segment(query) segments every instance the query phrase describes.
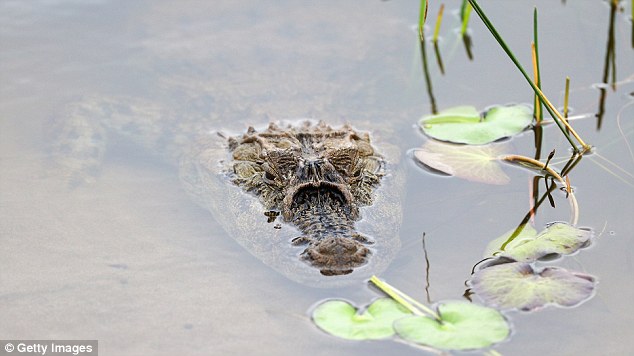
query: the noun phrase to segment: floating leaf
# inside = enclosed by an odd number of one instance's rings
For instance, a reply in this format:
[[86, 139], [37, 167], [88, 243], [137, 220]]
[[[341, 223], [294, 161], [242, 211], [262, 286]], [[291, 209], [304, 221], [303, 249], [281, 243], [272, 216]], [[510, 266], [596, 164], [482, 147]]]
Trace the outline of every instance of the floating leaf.
[[547, 267], [540, 271], [535, 271], [529, 263], [515, 262], [496, 265], [479, 270], [472, 276], [470, 283], [474, 292], [478, 295], [489, 305], [503, 309], [517, 309], [529, 311], [551, 304], [570, 307], [577, 305], [591, 297], [595, 286], [595, 280], [592, 276], [556, 267]]
[[425, 116], [420, 120], [419, 124], [425, 134], [438, 140], [470, 144], [486, 144], [522, 132], [533, 120], [531, 109], [523, 105], [512, 105], [510, 106], [496, 106], [487, 111], [482, 119], [476, 108], [469, 106], [463, 106], [451, 108], [440, 112], [438, 114]]
[[500, 185], [508, 183], [510, 179], [500, 168], [497, 157], [504, 152], [506, 145], [471, 146], [450, 144], [433, 140], [429, 140], [419, 149], [414, 150], [414, 154], [415, 158], [425, 165], [447, 174], [472, 181]]
[[[537, 234], [536, 230], [530, 226], [525, 226], [521, 232], [511, 241], [504, 245], [511, 236], [515, 229], [511, 231], [491, 242], [487, 248], [487, 256], [496, 255], [500, 257], [506, 257], [514, 260], [527, 262], [537, 260], [541, 258], [547, 257], [572, 254], [589, 243], [593, 231], [577, 228], [565, 223], [558, 222], [548, 225], [545, 230]], [[504, 246], [504, 251], [500, 250]]]
[[312, 319], [317, 326], [326, 332], [342, 338], [356, 340], [379, 339], [386, 338], [394, 335], [394, 330], [392, 326], [395, 320], [407, 316], [412, 315], [408, 310], [393, 300], [388, 298], [376, 299], [362, 314], [358, 313], [356, 308], [347, 301], [339, 300], [329, 300], [319, 305], [312, 313]]
[[394, 328], [399, 336], [406, 340], [440, 349], [462, 350], [488, 347], [507, 338], [510, 332], [510, 327], [502, 314], [494, 309], [487, 307], [464, 302], [450, 302], [439, 305], [438, 310], [440, 320], [422, 316], [412, 316], [397, 320], [394, 324]]

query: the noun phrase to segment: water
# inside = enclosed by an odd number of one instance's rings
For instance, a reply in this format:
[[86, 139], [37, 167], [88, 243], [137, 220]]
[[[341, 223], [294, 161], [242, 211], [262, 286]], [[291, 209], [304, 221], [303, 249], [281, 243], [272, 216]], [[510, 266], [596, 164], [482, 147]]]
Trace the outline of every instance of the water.
[[[4, 339], [99, 339], [101, 354], [415, 354], [417, 349], [391, 341], [349, 343], [324, 334], [311, 325], [306, 310], [323, 298], [342, 297], [364, 305], [378, 294], [362, 286], [336, 289], [315, 289], [291, 282], [262, 264], [227, 236], [209, 214], [192, 203], [181, 188], [176, 168], [124, 139], [113, 140], [95, 182], [69, 189], [49, 160], [50, 126], [63, 115], [65, 106], [87, 96], [113, 95], [140, 98], [189, 117], [209, 118], [219, 126], [237, 130], [275, 118], [313, 117], [379, 126], [385, 135], [397, 135], [403, 153], [426, 140], [413, 126], [419, 116], [430, 111], [413, 24], [418, 18], [417, 2], [228, 2], [5, 1], [0, 4], [0, 191], [1, 195], [0, 336]], [[606, 90], [601, 130], [596, 119], [578, 120], [574, 125], [584, 139], [596, 147], [596, 154], [585, 157], [570, 175], [580, 206], [579, 225], [594, 228], [599, 237], [592, 247], [556, 264], [598, 276], [598, 290], [594, 298], [575, 309], [548, 308], [533, 314], [509, 313], [515, 331], [511, 339], [495, 348], [504, 354], [629, 354], [634, 348], [629, 332], [633, 320], [632, 247], [633, 178], [610, 165], [607, 160], [628, 172], [634, 171], [631, 155], [634, 69], [627, 9], [615, 17], [617, 90]], [[469, 273], [489, 241], [517, 225], [529, 209], [529, 172], [506, 167], [512, 183], [499, 187], [434, 176], [406, 158], [407, 182], [401, 253], [381, 277], [424, 302], [426, 265], [420, 239], [425, 231], [429, 265], [429, 298], [434, 301], [461, 298]], [[602, 81], [610, 11], [604, 2], [580, 1], [564, 4], [540, 1], [483, 4], [491, 19], [527, 68], [534, 4], [540, 11], [540, 60], [546, 93], [560, 106], [565, 75], [572, 78], [571, 104], [575, 114], [598, 113], [600, 92], [594, 85]], [[478, 107], [531, 100], [531, 91], [473, 13], [471, 19], [474, 61], [469, 61], [454, 32], [459, 22], [452, 12], [460, 4], [456, 1], [447, 3], [440, 44], [446, 74], [441, 77], [431, 50], [429, 67], [438, 108], [467, 104]], [[570, 213], [562, 194], [555, 194], [557, 208], [541, 207], [534, 223], [539, 230], [546, 222], [569, 219]], [[567, 152], [567, 143], [553, 125], [546, 129], [542, 157], [556, 147], [559, 169]], [[531, 132], [510, 141], [517, 153], [532, 156], [534, 151]], [[437, 7], [431, 7], [428, 21], [433, 25]]]

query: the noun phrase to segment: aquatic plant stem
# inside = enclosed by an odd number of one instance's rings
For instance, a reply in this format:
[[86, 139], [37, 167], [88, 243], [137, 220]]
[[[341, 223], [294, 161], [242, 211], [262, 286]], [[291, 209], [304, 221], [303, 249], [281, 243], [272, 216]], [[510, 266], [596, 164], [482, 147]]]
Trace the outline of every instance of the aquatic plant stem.
[[433, 89], [431, 79], [431, 77], [429, 73], [427, 56], [426, 49], [426, 42], [424, 38], [424, 34], [421, 27], [421, 32], [419, 33], [420, 39], [419, 43], [421, 52], [421, 59], [425, 81], [426, 86], [432, 114], [437, 114], [437, 107], [435, 97], [433, 93]]
[[441, 74], [444, 75], [444, 67], [441, 56], [440, 51], [438, 46], [438, 42], [433, 42], [433, 46], [438, 66]]
[[468, 0], [463, 0], [463, 2], [461, 8], [462, 25], [461, 28], [461, 36], [464, 36], [468, 27], [468, 24], [470, 16], [472, 9], [471, 5], [466, 1]]
[[[529, 221], [534, 215], [537, 210], [548, 196], [550, 196], [550, 193], [555, 190], [557, 186], [556, 184], [552, 184], [546, 191], [541, 198], [536, 201], [529, 211], [524, 217], [520, 223], [506, 241], [500, 246], [500, 251], [504, 251], [507, 245], [516, 239], [526, 226]], [[497, 252], [492, 255], [496, 256]]]
[[568, 75], [566, 78], [565, 84], [564, 103], [563, 114], [567, 122], [568, 116], [569, 94], [570, 82], [570, 78]]
[[[535, 82], [537, 87], [541, 89], [541, 78], [539, 61], [538, 26], [537, 8], [535, 6], [533, 16], [533, 42], [531, 46], [532, 50], [532, 54], [534, 71]], [[542, 102], [536, 94], [535, 96], [535, 110], [534, 112], [537, 123], [539, 124], [543, 119]]]
[[506, 155], [502, 159], [509, 162], [514, 162], [527, 163], [534, 166], [539, 168], [543, 171], [547, 173], [558, 181], [565, 187], [568, 194], [568, 199], [570, 203], [571, 209], [571, 216], [570, 223], [575, 227], [578, 221], [579, 211], [578, 204], [576, 198], [571, 189], [569, 180], [562, 178], [560, 174], [555, 171], [550, 167], [540, 161], [528, 157], [517, 155]]
[[[616, 90], [615, 75], [616, 70], [615, 63], [615, 28], [614, 24], [618, 5], [618, 1], [611, 0], [610, 3], [610, 11], [608, 33], [604, 62], [602, 82], [607, 85], [611, 77], [612, 79], [612, 86], [613, 91]], [[602, 87], [600, 88], [599, 105], [598, 111], [596, 115], [597, 119], [597, 131], [601, 128], [603, 119], [605, 102], [607, 89]]]
[[556, 179], [561, 183], [565, 185], [566, 183], [564, 179], [555, 171], [550, 167], [540, 161], [528, 157], [517, 155], [508, 155], [503, 157], [504, 160], [511, 162], [516, 162], [527, 163], [537, 167], [544, 171]]
[[432, 39], [432, 41], [436, 58], [441, 74], [445, 75], [444, 74], [444, 68], [442, 60], [438, 46], [438, 37], [443, 17], [444, 9], [444, 4], [441, 4], [437, 17], [434, 33]]
[[421, 0], [420, 6], [419, 21], [419, 34], [422, 42], [423, 38], [423, 29], [427, 14], [427, 9], [428, 5], [426, 0]]
[[575, 154], [573, 154], [561, 170], [560, 175], [564, 176], [568, 175], [569, 172], [580, 162], [583, 157], [583, 155]]
[[428, 256], [428, 254], [425, 241], [426, 235], [424, 231], [421, 239], [422, 245], [422, 249], [424, 254], [425, 264], [426, 265], [425, 272], [425, 289], [427, 302], [431, 304], [432, 303], [429, 290], [430, 288], [430, 262]]
[[[542, 91], [538, 88], [534, 87], [541, 99], [544, 103], [547, 109], [562, 132], [568, 139], [576, 153], [579, 152], [578, 148], [574, 144], [568, 134], [568, 130], [583, 147], [583, 151], [580, 153], [585, 153], [591, 149], [591, 146], [587, 145], [570, 125], [567, 120], [564, 119], [554, 106], [544, 95]], [[562, 122], [565, 127], [565, 131], [561, 124]]]
[[407, 309], [412, 313], [421, 316], [426, 315], [423, 313], [401, 297], [391, 288], [386, 283], [382, 281], [377, 277], [373, 275], [370, 279], [371, 282], [390, 297]]
[[[534, 77], [538, 87], [540, 86], [539, 68], [537, 61], [537, 50], [534, 42], [531, 44], [532, 60]], [[534, 116], [537, 124], [541, 124], [542, 120], [543, 120], [543, 116], [541, 108], [542, 108], [542, 104], [538, 96], [535, 93], [534, 98]]]
[[437, 17], [435, 28], [432, 41], [436, 44], [438, 40], [438, 36], [440, 28], [442, 21], [444, 10], [444, 4], [441, 4]]
[[[613, 91], [616, 91], [616, 58], [615, 60], [616, 54], [616, 44], [614, 36], [613, 35], [612, 42], [612, 48], [611, 65], [612, 69], [611, 74], [611, 86]], [[618, 4], [619, 0], [612, 0], [612, 6], [615, 10], [614, 9], [614, 13], [618, 7]], [[613, 20], [612, 23], [614, 22]]]
[[[377, 277], [373, 275], [370, 279], [371, 282], [378, 287], [378, 288], [407, 309], [414, 314], [420, 316], [429, 316], [437, 320], [440, 320], [440, 317], [434, 311], [418, 302], [413, 299], [397, 289], [390, 285], [386, 282], [382, 281]], [[415, 308], [412, 303], [416, 305]]]
[[519, 62], [496, 30], [481, 8], [475, 0], [468, 0], [477, 14], [506, 53], [545, 105], [547, 110], [571, 145], [575, 152], [579, 152], [578, 148], [570, 136], [565, 130], [564, 126], [568, 127], [570, 131], [580, 144], [582, 145], [584, 152], [590, 149], [590, 148], [577, 134], [566, 122], [543, 93], [530, 78]]
[[421, 59], [423, 67], [423, 71], [432, 113], [436, 115], [437, 111], [435, 98], [433, 94], [433, 91], [427, 63], [426, 46], [424, 31], [424, 24], [426, 19], [427, 13], [427, 0], [421, 0], [419, 19], [419, 24], [418, 28], [420, 48], [421, 52]]

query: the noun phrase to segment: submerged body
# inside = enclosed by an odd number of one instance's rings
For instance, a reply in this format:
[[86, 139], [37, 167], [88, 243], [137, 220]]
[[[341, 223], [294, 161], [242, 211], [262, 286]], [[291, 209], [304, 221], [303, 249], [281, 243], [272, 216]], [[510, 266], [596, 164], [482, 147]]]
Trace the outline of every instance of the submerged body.
[[209, 128], [218, 125], [199, 117], [181, 118], [173, 111], [163, 108], [159, 104], [138, 99], [109, 97], [92, 98], [70, 105], [64, 120], [59, 122], [57, 136], [53, 149], [57, 162], [64, 166], [71, 182], [84, 182], [93, 178], [98, 169], [111, 136], [122, 136], [178, 165], [182, 183], [192, 198], [209, 211], [229, 235], [260, 260], [293, 280], [314, 286], [332, 286], [367, 278], [384, 270], [397, 252], [400, 245], [398, 234], [401, 218], [402, 171], [396, 168], [400, 153], [396, 146], [370, 139], [370, 135], [346, 125], [334, 128], [326, 124], [303, 120], [279, 126], [272, 124], [257, 131], [251, 127], [245, 134], [225, 138]]
[[[409, 60], [392, 47], [399, 41], [384, 41], [388, 37], [409, 40], [408, 22], [386, 21], [380, 5], [341, 3], [335, 7], [291, 2], [281, 7], [261, 4], [256, 7], [214, 4], [211, 18], [205, 11], [193, 12], [197, 26], [191, 26], [187, 17], [168, 6], [146, 15], [148, 19], [161, 18], [160, 26], [144, 28], [142, 39], [125, 45], [126, 63], [111, 85], [97, 86], [96, 90], [68, 105], [65, 113], [58, 115], [52, 152], [71, 182], [80, 185], [97, 177], [103, 158], [112, 142], [122, 138], [180, 167], [181, 180], [189, 194], [214, 216], [229, 235], [264, 263], [294, 280], [312, 285], [332, 285], [358, 277], [362, 279], [381, 272], [393, 258], [399, 246], [398, 233], [401, 216], [402, 171], [396, 169], [399, 154], [394, 145], [386, 144], [385, 135], [399, 122], [407, 122], [412, 114], [401, 103], [401, 95], [385, 95], [383, 88], [399, 88], [404, 78], [409, 78]], [[372, 133], [371, 153], [366, 157], [362, 177], [377, 176], [367, 189], [351, 189], [352, 181], [334, 164], [343, 180], [328, 180], [300, 189], [285, 210], [283, 198], [271, 206], [266, 197], [245, 186], [252, 165], [233, 158], [245, 130], [250, 124], [264, 134], [269, 122], [282, 118], [306, 118], [323, 118], [333, 127], [345, 121]], [[334, 142], [327, 151], [319, 151], [320, 138], [308, 135], [299, 147], [316, 157], [303, 157], [307, 181], [333, 169], [319, 159], [319, 154], [341, 147], [344, 141]], [[348, 18], [349, 14], [380, 25], [362, 29]], [[280, 126], [278, 134], [282, 137], [294, 129]], [[279, 177], [272, 179], [259, 171], [257, 175], [280, 184]], [[303, 121], [292, 125], [297, 132], [302, 130]], [[286, 173], [301, 173], [298, 165]], [[350, 144], [362, 148], [364, 139]], [[215, 132], [232, 133], [223, 138]], [[238, 160], [245, 163], [233, 169]], [[344, 195], [348, 189], [353, 199]]]
[[[402, 171], [395, 169], [399, 151], [395, 146], [385, 144], [377, 147], [371, 143], [368, 133], [360, 133], [347, 125], [335, 129], [322, 122], [301, 121], [283, 126], [272, 124], [260, 131], [250, 128], [245, 135], [233, 137], [210, 136], [183, 160], [181, 166], [181, 178], [191, 196], [210, 211], [232, 237], [259, 259], [293, 280], [314, 286], [330, 287], [364, 279], [381, 272], [387, 267], [400, 247], [398, 232], [402, 216], [400, 203], [403, 180]], [[279, 216], [283, 223], [274, 223]]]

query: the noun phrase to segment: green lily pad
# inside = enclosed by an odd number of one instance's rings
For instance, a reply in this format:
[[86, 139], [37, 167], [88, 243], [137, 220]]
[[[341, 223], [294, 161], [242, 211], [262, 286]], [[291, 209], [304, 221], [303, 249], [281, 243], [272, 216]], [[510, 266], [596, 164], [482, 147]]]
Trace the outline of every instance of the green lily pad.
[[313, 311], [312, 316], [313, 322], [321, 329], [328, 333], [342, 338], [354, 340], [382, 339], [393, 336], [395, 332], [392, 326], [395, 320], [403, 317], [412, 315], [408, 310], [393, 300], [388, 298], [382, 298], [376, 300], [370, 304], [365, 312], [359, 314], [358, 309], [345, 300], [332, 300], [326, 301], [321, 304]]
[[510, 335], [510, 328], [507, 321], [499, 311], [491, 308], [464, 302], [447, 302], [439, 305], [438, 310], [440, 320], [422, 316], [412, 316], [397, 320], [394, 324], [394, 328], [399, 336], [406, 340], [440, 349], [461, 350], [484, 348], [504, 340]]
[[509, 258], [518, 261], [528, 262], [549, 257], [572, 254], [581, 248], [588, 245], [593, 234], [591, 230], [577, 228], [565, 223], [557, 222], [548, 225], [543, 231], [538, 234], [532, 226], [524, 226], [523, 230], [512, 240], [505, 245], [515, 229], [508, 232], [490, 243], [487, 248], [486, 256], [496, 256]]
[[495, 106], [485, 113], [483, 118], [473, 106], [461, 106], [444, 110], [435, 115], [425, 116], [420, 120], [419, 124], [425, 134], [435, 139], [457, 143], [474, 144], [486, 144], [502, 138], [518, 134], [531, 124], [533, 118], [531, 109], [523, 105], [513, 105], [509, 106]]
[[570, 307], [577, 305], [591, 297], [596, 283], [594, 277], [589, 275], [570, 271], [556, 267], [547, 267], [540, 271], [535, 271], [529, 263], [515, 262], [496, 265], [481, 269], [472, 276], [470, 283], [472, 290], [484, 300], [486, 304], [502, 309], [518, 309], [526, 311], [534, 310], [549, 304]]
[[507, 184], [510, 180], [508, 176], [503, 172], [498, 162], [498, 158], [506, 149], [506, 145], [490, 145], [478, 146], [458, 145], [440, 142], [435, 140], [429, 140], [420, 148], [414, 150], [414, 157], [423, 164], [431, 168], [447, 174], [472, 181], [484, 183], [500, 185]]

